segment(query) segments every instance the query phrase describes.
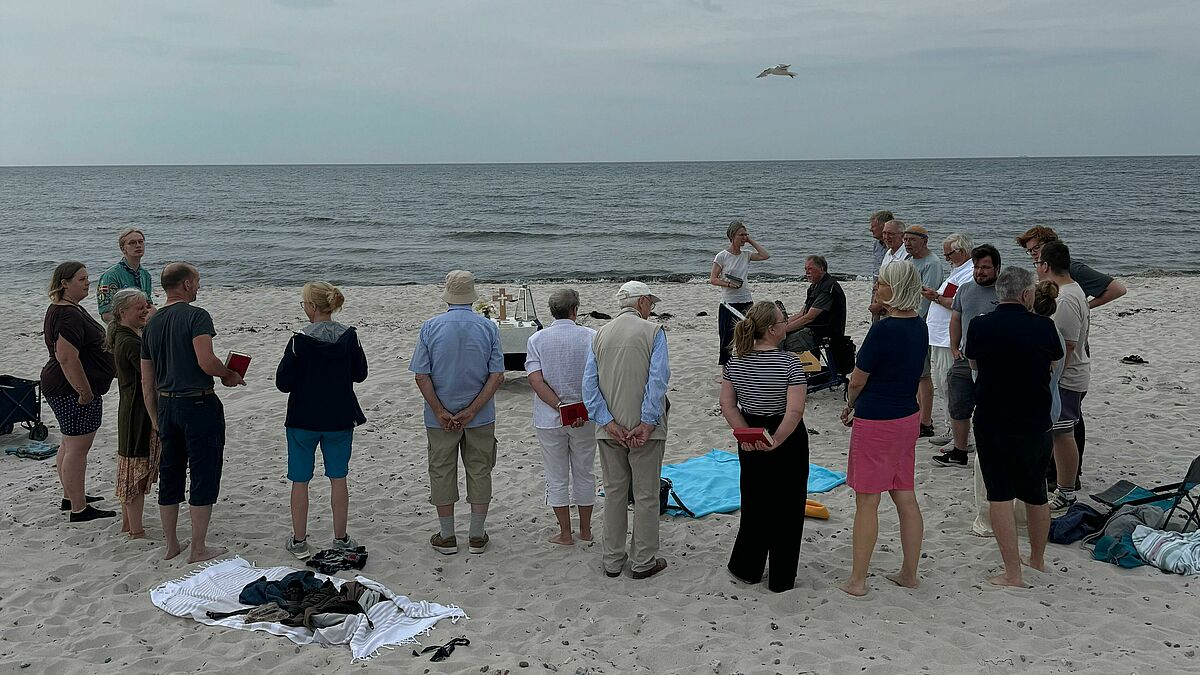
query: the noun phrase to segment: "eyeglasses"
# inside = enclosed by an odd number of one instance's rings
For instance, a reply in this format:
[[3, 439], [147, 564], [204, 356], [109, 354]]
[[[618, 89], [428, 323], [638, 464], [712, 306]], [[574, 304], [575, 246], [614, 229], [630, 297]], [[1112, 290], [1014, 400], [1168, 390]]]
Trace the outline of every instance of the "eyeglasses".
[[1034, 266], [1037, 267], [1041, 266], [1045, 266], [1048, 268], [1049, 262], [1039, 260], [1034, 262]]
[[1039, 254], [1044, 244], [1039, 243], [1038, 245], [1031, 247], [1026, 248], [1025, 251], [1031, 257], [1035, 256]]
[[453, 653], [455, 646], [467, 646], [471, 643], [466, 637], [459, 637], [453, 639], [444, 645], [431, 645], [423, 649], [419, 652], [414, 649], [411, 654], [414, 656], [419, 656], [432, 651], [435, 652], [429, 661], [438, 662], [446, 660]]
[[944, 258], [948, 260], [954, 255], [962, 252], [962, 249], [956, 248], [947, 253], [944, 252]]

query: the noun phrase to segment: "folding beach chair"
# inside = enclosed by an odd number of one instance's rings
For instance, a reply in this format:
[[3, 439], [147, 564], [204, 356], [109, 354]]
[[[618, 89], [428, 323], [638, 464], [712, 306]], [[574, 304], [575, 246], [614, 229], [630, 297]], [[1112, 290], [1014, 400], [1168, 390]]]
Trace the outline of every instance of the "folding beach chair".
[[[1092, 499], [1113, 509], [1123, 505], [1140, 505], [1164, 502], [1164, 507], [1167, 511], [1163, 526], [1164, 530], [1176, 511], [1186, 517], [1181, 531], [1188, 532], [1190, 525], [1200, 529], [1200, 494], [1192, 495], [1200, 486], [1200, 455], [1191, 462], [1186, 474], [1181, 482], [1162, 485], [1150, 488], [1145, 488], [1125, 480], [1121, 480], [1103, 492], [1090, 495]], [[1165, 503], [1170, 503], [1169, 511]]]

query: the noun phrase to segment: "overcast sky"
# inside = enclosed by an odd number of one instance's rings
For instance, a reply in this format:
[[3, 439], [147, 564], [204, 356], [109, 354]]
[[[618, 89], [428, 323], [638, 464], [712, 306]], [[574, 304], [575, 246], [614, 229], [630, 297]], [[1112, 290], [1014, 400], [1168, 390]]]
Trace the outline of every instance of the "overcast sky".
[[[210, 0], [81, 1], [5, 0], [0, 6], [0, 165], [67, 164], [619, 161], [1200, 153], [1200, 3], [1196, 0], [874, 0], [755, 1], [743, 0]], [[760, 69], [788, 63], [798, 77], [754, 79]]]

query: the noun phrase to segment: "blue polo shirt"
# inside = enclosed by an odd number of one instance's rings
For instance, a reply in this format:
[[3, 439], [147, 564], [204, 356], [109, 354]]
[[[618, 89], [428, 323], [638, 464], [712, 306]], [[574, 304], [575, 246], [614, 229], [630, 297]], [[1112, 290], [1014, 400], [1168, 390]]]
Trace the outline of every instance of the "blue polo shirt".
[[[430, 375], [436, 393], [443, 406], [453, 414], [467, 407], [480, 392], [491, 374], [504, 372], [504, 361], [498, 327], [492, 321], [475, 313], [469, 305], [450, 305], [447, 311], [424, 322], [420, 329], [416, 346], [409, 368], [412, 373]], [[495, 400], [490, 400], [468, 424], [468, 429], [495, 423]], [[437, 417], [427, 402], [424, 409], [425, 427], [440, 428]]]

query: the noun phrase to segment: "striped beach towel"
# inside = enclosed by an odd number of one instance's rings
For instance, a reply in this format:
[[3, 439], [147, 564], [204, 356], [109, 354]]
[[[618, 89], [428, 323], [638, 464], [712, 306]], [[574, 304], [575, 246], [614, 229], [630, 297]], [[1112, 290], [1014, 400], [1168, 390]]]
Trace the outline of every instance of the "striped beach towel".
[[[412, 601], [408, 597], [397, 595], [379, 583], [361, 576], [356, 576], [356, 581], [381, 593], [385, 597], [367, 610], [373, 630], [363, 615], [350, 616], [342, 624], [315, 630], [267, 622], [245, 623], [240, 615], [214, 621], [205, 612], [230, 612], [246, 608], [237, 599], [246, 585], [264, 576], [272, 582], [298, 570], [287, 567], [259, 568], [239, 557], [207, 565], [185, 577], [164, 583], [150, 591], [151, 603], [173, 616], [191, 618], [203, 624], [241, 630], [262, 631], [285, 637], [297, 644], [349, 645], [353, 662], [378, 656], [381, 649], [419, 642], [415, 638], [430, 632], [440, 620], [449, 619], [453, 623], [468, 618], [461, 608], [422, 601]], [[316, 573], [319, 579], [328, 579], [339, 587], [347, 580]]]
[[1132, 535], [1134, 546], [1140, 556], [1151, 564], [1167, 572], [1189, 575], [1200, 575], [1200, 530], [1190, 532], [1185, 534], [1179, 532], [1158, 530], [1142, 525], [1137, 525]]

